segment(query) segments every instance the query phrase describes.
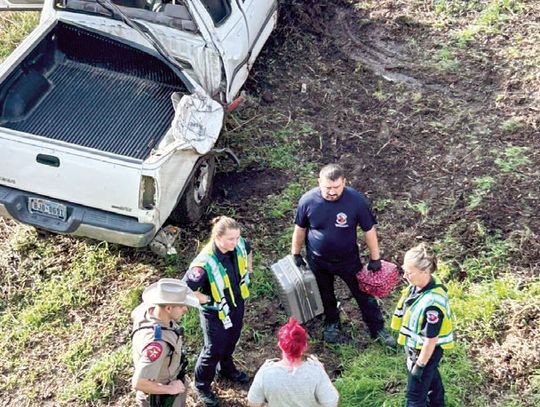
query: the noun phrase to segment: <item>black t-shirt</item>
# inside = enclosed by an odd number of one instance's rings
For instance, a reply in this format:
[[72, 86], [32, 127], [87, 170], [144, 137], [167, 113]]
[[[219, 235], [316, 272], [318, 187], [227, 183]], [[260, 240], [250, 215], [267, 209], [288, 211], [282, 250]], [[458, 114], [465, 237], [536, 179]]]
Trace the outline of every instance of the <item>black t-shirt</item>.
[[[241, 279], [238, 266], [236, 249], [226, 253], [222, 253], [214, 244], [213, 248], [219, 261], [225, 269], [230, 280], [236, 303], [243, 303], [240, 290], [240, 283]], [[197, 267], [193, 267], [186, 273], [183, 279], [193, 291], [199, 291], [206, 295], [211, 295], [211, 291], [210, 284], [207, 273], [204, 269]], [[229, 290], [225, 289], [225, 296], [231, 307], [233, 303], [230, 297]], [[247, 241], [245, 241], [246, 249], [248, 255], [251, 251], [251, 244]]]
[[[444, 315], [440, 308], [433, 306], [429, 306], [424, 311], [424, 316], [421, 331], [427, 338], [433, 338], [438, 336], [441, 328], [444, 317]], [[433, 279], [421, 290], [415, 287], [412, 288], [408, 296], [405, 300], [405, 309], [412, 305], [421, 293], [434, 288], [435, 284]]]
[[370, 208], [369, 202], [363, 194], [346, 186], [343, 193], [337, 201], [328, 201], [323, 198], [319, 188], [315, 188], [309, 191], [301, 197], [296, 213], [295, 224], [303, 228], [307, 228], [306, 243], [307, 251], [327, 261], [339, 261], [348, 256], [354, 256], [358, 254], [356, 229], [359, 225], [365, 233], [370, 230], [377, 222]]

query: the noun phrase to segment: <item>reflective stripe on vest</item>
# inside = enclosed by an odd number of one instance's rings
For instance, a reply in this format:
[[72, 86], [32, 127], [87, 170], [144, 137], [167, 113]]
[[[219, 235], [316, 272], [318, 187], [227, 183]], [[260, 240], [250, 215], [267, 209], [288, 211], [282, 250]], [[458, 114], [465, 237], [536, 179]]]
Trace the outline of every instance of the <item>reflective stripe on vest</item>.
[[404, 310], [405, 301], [413, 287], [412, 285], [403, 290], [402, 294], [392, 318], [391, 328], [395, 330], [399, 330], [398, 343], [413, 349], [421, 349], [426, 339], [425, 331], [422, 327], [424, 320], [424, 313], [427, 307], [434, 306], [441, 310], [444, 316], [437, 342], [444, 349], [449, 349], [454, 347], [452, 319], [449, 303], [446, 291], [434, 276], [436, 286], [432, 289], [421, 293], [410, 306]]
[[[229, 290], [229, 294], [234, 306], [236, 306], [235, 299], [230, 280], [225, 269], [219, 261], [213, 249], [213, 243], [209, 242], [191, 264], [189, 268], [196, 267], [200, 267], [206, 270], [210, 284], [212, 300], [214, 300], [214, 304], [217, 309], [220, 320], [224, 320], [230, 312], [230, 308], [225, 296], [225, 290]], [[245, 240], [241, 237], [236, 247], [237, 261], [240, 277], [240, 292], [243, 299], [249, 298], [249, 274], [246, 267], [248, 256], [245, 244]]]

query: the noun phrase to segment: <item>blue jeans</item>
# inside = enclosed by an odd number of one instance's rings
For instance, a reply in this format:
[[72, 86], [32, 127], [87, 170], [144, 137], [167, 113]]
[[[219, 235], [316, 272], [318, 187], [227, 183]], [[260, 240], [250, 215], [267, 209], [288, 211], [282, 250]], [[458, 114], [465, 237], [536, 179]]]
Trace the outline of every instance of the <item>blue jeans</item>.
[[444, 389], [441, 377], [438, 370], [438, 366], [443, 354], [443, 350], [437, 345], [430, 359], [424, 369], [420, 380], [416, 379], [409, 372], [406, 394], [406, 407], [444, 407]]

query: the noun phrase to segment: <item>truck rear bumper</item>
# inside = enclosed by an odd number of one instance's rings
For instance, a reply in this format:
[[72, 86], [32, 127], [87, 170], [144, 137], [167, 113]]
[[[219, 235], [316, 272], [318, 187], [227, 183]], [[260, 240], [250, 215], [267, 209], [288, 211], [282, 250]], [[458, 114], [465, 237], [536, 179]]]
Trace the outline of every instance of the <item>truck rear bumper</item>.
[[57, 219], [37, 213], [30, 212], [28, 203], [30, 198], [50, 199], [46, 197], [4, 186], [0, 186], [0, 216], [13, 219], [20, 222], [57, 233], [88, 237], [133, 247], [144, 247], [153, 239], [156, 230], [155, 225], [146, 223], [139, 223], [137, 219], [130, 217], [91, 208], [63, 201], [51, 200], [66, 207], [67, 216], [65, 220]]

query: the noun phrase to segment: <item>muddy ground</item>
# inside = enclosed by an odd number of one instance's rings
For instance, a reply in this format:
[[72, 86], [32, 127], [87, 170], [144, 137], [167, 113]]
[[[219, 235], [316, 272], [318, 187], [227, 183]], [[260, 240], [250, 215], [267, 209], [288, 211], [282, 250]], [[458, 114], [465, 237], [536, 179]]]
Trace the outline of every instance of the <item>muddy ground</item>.
[[[540, 202], [538, 194], [540, 157], [538, 76], [526, 75], [502, 57], [498, 49], [509, 45], [510, 36], [490, 38], [458, 52], [459, 69], [442, 69], [433, 57], [448, 40], [448, 30], [432, 28], [434, 15], [414, 2], [382, 1], [371, 7], [352, 1], [324, 1], [282, 1], [279, 26], [258, 61], [246, 86], [250, 100], [240, 108], [239, 115], [247, 121], [254, 117], [283, 117], [276, 122], [266, 120], [265, 125], [278, 131], [284, 127], [306, 122], [310, 128], [293, 136], [300, 144], [297, 164], [339, 162], [346, 168], [350, 185], [364, 191], [372, 202], [388, 202], [379, 207], [380, 239], [386, 258], [399, 262], [402, 252], [419, 240], [440, 241], [450, 229], [459, 247], [448, 247], [445, 254], [457, 264], [466, 258], [480, 254], [484, 249], [477, 225], [484, 224], [486, 234], [505, 238], [517, 234], [522, 236], [522, 249], [513, 253], [514, 270], [526, 279], [539, 274], [540, 246]], [[251, 227], [258, 219], [252, 205], [281, 190], [297, 177], [295, 170], [262, 170], [256, 162], [250, 162], [240, 172], [219, 173], [216, 199], [226, 207], [232, 207], [241, 219]], [[492, 355], [492, 361], [504, 362], [514, 358], [517, 367], [511, 370], [491, 368], [490, 392], [496, 399], [515, 380], [523, 380], [525, 359], [532, 361], [539, 342], [533, 329], [508, 326], [500, 328], [512, 339], [501, 346], [487, 345], [476, 350]], [[474, 193], [476, 177], [499, 174], [495, 153], [509, 145], [526, 147], [532, 164], [522, 173], [518, 170], [500, 176], [478, 206], [470, 208], [469, 197]], [[368, 345], [347, 290], [341, 287], [340, 295], [348, 320], [349, 332], [360, 348]], [[272, 311], [273, 306], [255, 304], [259, 315], [248, 317], [250, 326], [268, 332], [278, 328]], [[320, 353], [333, 377], [338, 376], [342, 368], [331, 353], [318, 344], [313, 351]], [[254, 361], [273, 353], [271, 343], [261, 348], [244, 343], [242, 349], [259, 353]], [[288, 219], [282, 223], [264, 224], [267, 236], [278, 235], [293, 220]], [[502, 131], [504, 121], [517, 116], [524, 124], [515, 131]], [[508, 350], [521, 337], [530, 338], [536, 345], [526, 349]], [[233, 131], [225, 134], [223, 143], [241, 151], [250, 147], [235, 144]], [[320, 320], [307, 325], [313, 337], [320, 338]], [[533, 28], [528, 24], [511, 26], [526, 37]], [[413, 208], [415, 202], [427, 202], [427, 214]], [[532, 320], [540, 321], [538, 309], [529, 309]], [[247, 131], [261, 123], [257, 119], [246, 124]], [[538, 20], [538, 8], [533, 8], [536, 18], [529, 15], [528, 21]], [[230, 400], [230, 405], [243, 405], [241, 400]], [[227, 128], [236, 129], [237, 121]]]

